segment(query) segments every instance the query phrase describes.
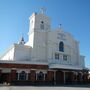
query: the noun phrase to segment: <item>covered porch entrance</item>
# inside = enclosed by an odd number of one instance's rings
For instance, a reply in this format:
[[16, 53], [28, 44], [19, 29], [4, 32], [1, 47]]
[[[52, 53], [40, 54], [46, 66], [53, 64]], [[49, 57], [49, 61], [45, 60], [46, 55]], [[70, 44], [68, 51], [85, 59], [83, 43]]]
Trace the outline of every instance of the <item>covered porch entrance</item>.
[[58, 70], [56, 72], [56, 84], [72, 84], [73, 82], [74, 77], [74, 73], [72, 71], [68, 71]]

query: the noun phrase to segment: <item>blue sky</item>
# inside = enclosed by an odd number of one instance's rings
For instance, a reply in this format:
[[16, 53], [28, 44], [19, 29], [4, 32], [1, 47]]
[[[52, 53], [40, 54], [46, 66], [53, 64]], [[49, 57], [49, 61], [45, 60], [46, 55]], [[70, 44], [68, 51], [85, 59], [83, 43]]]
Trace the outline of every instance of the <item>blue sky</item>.
[[28, 35], [27, 35], [29, 28], [29, 16], [34, 12], [40, 12], [40, 8], [43, 7], [47, 8], [46, 9], [46, 15], [47, 15], [51, 18], [51, 22], [52, 28], [57, 28], [60, 23], [61, 23], [64, 30], [71, 33], [74, 37], [74, 38], [80, 42], [80, 54], [84, 55], [86, 56], [85, 61], [86, 67], [89, 67], [90, 69], [90, 0], [0, 0], [0, 54], [2, 54], [8, 47], [14, 43], [17, 43], [19, 39], [22, 34], [22, 32], [26, 42], [28, 39]]

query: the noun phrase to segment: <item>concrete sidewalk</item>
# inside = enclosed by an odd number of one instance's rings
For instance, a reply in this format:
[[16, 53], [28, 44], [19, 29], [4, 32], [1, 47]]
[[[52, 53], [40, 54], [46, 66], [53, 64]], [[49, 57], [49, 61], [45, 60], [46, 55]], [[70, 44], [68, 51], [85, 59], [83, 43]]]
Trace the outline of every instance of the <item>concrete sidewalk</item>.
[[90, 85], [88, 86], [89, 85], [85, 86], [79, 86], [81, 85], [77, 86], [0, 86], [0, 90], [90, 90]]

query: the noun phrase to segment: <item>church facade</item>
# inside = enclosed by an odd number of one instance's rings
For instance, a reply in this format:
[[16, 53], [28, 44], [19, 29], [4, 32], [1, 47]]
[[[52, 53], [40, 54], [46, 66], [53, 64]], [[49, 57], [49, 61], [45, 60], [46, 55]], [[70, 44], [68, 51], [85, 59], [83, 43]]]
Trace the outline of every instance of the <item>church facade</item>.
[[19, 84], [30, 85], [43, 84], [48, 85], [48, 84], [52, 85], [67, 84], [78, 83], [82, 83], [87, 82], [88, 75], [88, 71], [86, 67], [85, 66], [84, 56], [80, 55], [79, 48], [79, 42], [73, 38], [71, 34], [67, 32], [66, 32], [60, 27], [55, 30], [52, 30], [51, 27], [51, 22], [50, 18], [43, 13], [33, 13], [30, 17], [29, 19], [30, 21], [28, 36], [28, 42], [25, 43], [23, 37], [21, 37], [21, 40], [17, 43], [13, 44], [0, 58], [0, 83], [2, 83], [6, 82], [12, 84], [21, 85]]

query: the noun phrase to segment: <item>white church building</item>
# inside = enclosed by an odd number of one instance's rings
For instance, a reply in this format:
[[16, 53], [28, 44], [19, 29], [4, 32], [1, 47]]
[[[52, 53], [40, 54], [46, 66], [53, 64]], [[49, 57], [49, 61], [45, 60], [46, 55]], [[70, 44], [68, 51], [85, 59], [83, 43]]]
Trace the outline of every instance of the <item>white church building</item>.
[[33, 13], [29, 18], [30, 22], [29, 24], [28, 41], [25, 43], [23, 36], [18, 43], [14, 43], [0, 58], [0, 83], [4, 83], [5, 82], [18, 85], [24, 84], [28, 85], [45, 84], [63, 84], [82, 83], [86, 82], [88, 74], [87, 73], [88, 71], [85, 66], [85, 59], [84, 61], [85, 56], [81, 55], [80, 56], [79, 47], [79, 42], [73, 38], [73, 37], [70, 33], [66, 32], [60, 27], [55, 30], [52, 30], [51, 26], [51, 22], [50, 18], [43, 13]]

